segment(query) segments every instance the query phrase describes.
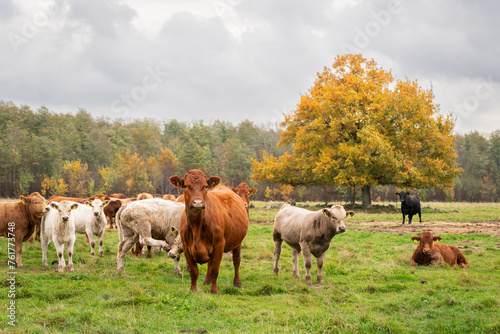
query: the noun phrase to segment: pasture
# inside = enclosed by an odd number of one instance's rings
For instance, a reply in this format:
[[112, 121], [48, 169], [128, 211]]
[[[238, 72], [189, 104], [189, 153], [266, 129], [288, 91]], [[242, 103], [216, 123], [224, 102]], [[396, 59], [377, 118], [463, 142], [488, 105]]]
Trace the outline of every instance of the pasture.
[[[184, 277], [175, 277], [173, 261], [165, 253], [155, 254], [150, 261], [127, 254], [124, 272], [116, 272], [116, 248], [118, 241], [116, 230], [106, 231], [104, 238], [104, 258], [92, 257], [82, 235], [77, 236], [74, 258], [75, 272], [57, 273], [57, 265], [42, 267], [40, 242], [23, 243], [23, 268], [15, 268], [15, 303], [16, 327], [8, 325], [7, 308], [10, 303], [7, 258], [7, 238], [0, 238], [0, 266], [5, 274], [0, 290], [0, 332], [27, 333], [172, 333], [204, 331], [208, 333], [500, 333], [500, 204], [423, 203], [422, 224], [415, 220], [411, 226], [402, 227], [399, 209], [380, 205], [368, 211], [355, 208], [356, 216], [347, 219], [347, 232], [334, 237], [325, 258], [323, 286], [316, 285], [316, 266], [312, 266], [313, 286], [304, 283], [305, 271], [301, 255], [299, 264], [302, 278], [293, 279], [290, 247], [283, 244], [279, 278], [272, 273], [273, 261], [272, 221], [278, 209], [266, 203], [255, 203], [250, 212], [251, 225], [243, 244], [241, 270], [242, 289], [232, 287], [233, 271], [231, 256], [226, 253], [221, 264], [218, 282], [220, 295], [211, 295], [209, 286], [201, 285], [207, 265], [200, 266], [198, 293], [189, 292], [190, 280], [183, 256], [181, 261]], [[443, 237], [442, 244], [452, 244], [460, 247], [471, 265], [471, 269], [460, 269], [442, 265], [427, 267], [410, 267], [409, 262], [416, 245], [410, 238], [425, 229]], [[48, 252], [49, 263], [57, 257], [52, 243]]]

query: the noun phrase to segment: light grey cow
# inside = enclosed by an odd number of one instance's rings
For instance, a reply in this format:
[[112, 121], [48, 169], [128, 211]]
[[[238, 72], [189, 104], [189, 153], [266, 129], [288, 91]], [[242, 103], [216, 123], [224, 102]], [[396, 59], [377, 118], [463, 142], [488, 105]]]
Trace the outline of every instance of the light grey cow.
[[[122, 207], [118, 212], [116, 216], [116, 221], [118, 230], [119, 240], [117, 259], [117, 270], [123, 270], [126, 253], [134, 246], [137, 241], [144, 245], [155, 247], [160, 247], [169, 251], [176, 236], [172, 231], [172, 226], [179, 230], [181, 218], [185, 208], [185, 204], [177, 202], [160, 199], [148, 199], [130, 203]], [[179, 264], [179, 258], [177, 255], [174, 260], [176, 274], [181, 276], [181, 270]]]
[[69, 271], [74, 271], [74, 267], [72, 257], [74, 250], [74, 245], [76, 238], [74, 220], [72, 213], [72, 211], [77, 208], [78, 204], [70, 201], [62, 201], [60, 202], [53, 202], [48, 205], [52, 208], [42, 219], [41, 222], [41, 237], [42, 259], [42, 264], [47, 267], [47, 251], [49, 243], [53, 241], [56, 249], [59, 263], [58, 268], [58, 272], [63, 272], [66, 266], [66, 263], [63, 255], [65, 244], [67, 244], [68, 266]]
[[78, 234], [86, 234], [89, 238], [91, 249], [91, 255], [94, 256], [95, 252], [94, 248], [96, 243], [94, 236], [98, 236], [99, 252], [99, 256], [103, 257], [103, 237], [107, 223], [107, 219], [102, 209], [109, 203], [109, 200], [103, 201], [96, 199], [91, 202], [86, 200], [83, 205], [80, 203], [74, 213], [75, 231]]
[[278, 264], [281, 253], [281, 245], [284, 240], [292, 249], [293, 272], [294, 278], [300, 278], [298, 266], [298, 260], [300, 252], [302, 251], [306, 269], [306, 284], [312, 284], [310, 271], [312, 264], [311, 254], [317, 258], [318, 273], [317, 278], [318, 284], [323, 284], [323, 278], [322, 268], [325, 254], [329, 247], [332, 238], [337, 234], [346, 232], [345, 219], [349, 216], [354, 216], [354, 212], [350, 211], [346, 212], [343, 206], [338, 205], [316, 211], [311, 211], [285, 204], [276, 215], [274, 222], [273, 238], [275, 246], [274, 253], [274, 267], [273, 271], [277, 276], [279, 272]]

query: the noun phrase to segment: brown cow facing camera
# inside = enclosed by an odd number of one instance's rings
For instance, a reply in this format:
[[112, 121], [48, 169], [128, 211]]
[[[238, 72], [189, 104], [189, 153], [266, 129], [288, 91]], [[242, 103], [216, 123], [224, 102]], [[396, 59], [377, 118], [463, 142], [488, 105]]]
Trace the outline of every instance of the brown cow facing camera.
[[419, 236], [412, 237], [411, 239], [419, 243], [414, 252], [410, 262], [411, 266], [436, 264], [440, 262], [445, 262], [452, 266], [456, 266], [457, 265], [462, 268], [470, 268], [470, 267], [462, 251], [456, 246], [439, 244], [434, 244], [435, 241], [441, 241], [441, 236], [433, 236], [431, 232], [425, 231]]
[[197, 279], [199, 275], [198, 264], [208, 263], [207, 274], [203, 284], [211, 284], [211, 293], [218, 293], [217, 279], [222, 258], [225, 252], [232, 252], [235, 272], [233, 283], [234, 287], [241, 287], [239, 272], [242, 242], [246, 235], [249, 223], [248, 215], [242, 199], [230, 189], [226, 187], [222, 187], [212, 190], [219, 184], [221, 179], [215, 176], [208, 178], [199, 170], [191, 170], [182, 178], [176, 175], [168, 179], [175, 187], [184, 189], [185, 209], [181, 219], [180, 230], [182, 245], [191, 278], [191, 290], [196, 291]]
[[257, 190], [258, 189], [253, 188], [249, 188], [249, 187], [246, 183], [242, 182], [237, 188], [230, 188], [236, 193], [243, 199], [246, 210], [249, 215], [250, 201], [250, 195], [256, 194]]

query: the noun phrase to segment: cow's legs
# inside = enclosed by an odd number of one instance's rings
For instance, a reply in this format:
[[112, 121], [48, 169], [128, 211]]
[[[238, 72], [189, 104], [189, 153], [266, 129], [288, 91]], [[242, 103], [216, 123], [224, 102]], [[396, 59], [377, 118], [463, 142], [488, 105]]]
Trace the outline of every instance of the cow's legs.
[[233, 263], [235, 271], [234, 279], [233, 284], [236, 287], [241, 287], [241, 282], [239, 274], [239, 269], [241, 261], [241, 243], [239, 246], [232, 251], [233, 255]]
[[319, 284], [323, 284], [324, 282], [323, 277], [322, 266], [323, 268], [324, 259], [326, 252], [322, 253], [317, 259], [317, 269], [318, 267], [317, 282]]
[[292, 254], [293, 270], [293, 274], [294, 278], [300, 279], [300, 274], [298, 266], [300, 252], [297, 250], [293, 248], [292, 249]]
[[422, 222], [421, 217], [421, 211], [419, 210], [418, 212], [420, 224]]
[[273, 273], [277, 275], [277, 277], [279, 273], [279, 269], [278, 264], [281, 252], [282, 241], [281, 236], [277, 231], [273, 231], [274, 249], [274, 264]]
[[182, 275], [182, 272], [179, 264], [180, 258], [180, 256], [177, 256], [174, 260], [175, 275], [180, 276]]
[[42, 257], [42, 265], [44, 266], [48, 266], [47, 259], [47, 251], [48, 245], [50, 241], [48, 237], [48, 236], [43, 233], [41, 235], [41, 239]]
[[99, 236], [98, 234], [99, 251], [99, 257], [103, 257], [103, 243], [104, 229]]
[[405, 214], [402, 214], [403, 218], [403, 220], [402, 224], [404, 225], [405, 221]]
[[305, 266], [306, 270], [306, 276], [305, 280], [306, 284], [310, 285], [312, 284], [312, 280], [310, 270], [311, 272], [312, 261], [310, 249], [305, 245], [301, 245], [302, 247], [302, 252]]
[[196, 263], [193, 258], [189, 252], [185, 252], [185, 256], [189, 271], [191, 279], [191, 291], [196, 291], [196, 287], [197, 281], [199, 274], [199, 270]]
[[118, 246], [117, 263], [117, 270], [123, 270], [124, 264], [124, 259], [128, 251], [132, 248], [139, 238], [139, 235], [134, 232], [131, 230], [123, 226], [121, 226], [122, 234], [123, 232], [123, 237]]
[[413, 214], [409, 214], [408, 217], [409, 215], [409, 220], [408, 225], [411, 225], [412, 221]]
[[94, 233], [89, 229], [87, 229], [86, 232], [86, 236], [89, 241], [91, 248], [91, 256], [95, 256], [95, 251], [94, 246], [95, 248], [95, 242]]
[[207, 271], [206, 276], [203, 282], [204, 285], [208, 285], [211, 284], [211, 275], [210, 277], [212, 261], [208, 260], [210, 261], [207, 264]]
[[74, 253], [74, 244], [75, 240], [71, 240], [68, 244], [67, 252], [68, 258], [68, 268], [70, 272], [73, 272], [74, 270], [74, 265], [72, 259], [72, 257]]
[[21, 257], [22, 251], [22, 247], [23, 235], [22, 237], [21, 233], [16, 233], [17, 235], [15, 238], [15, 259], [16, 265], [17, 267], [21, 267], [23, 266]]
[[209, 271], [207, 273], [207, 278], [210, 274], [210, 280], [212, 285], [211, 288], [211, 293], [218, 294], [217, 278], [218, 278], [220, 264], [222, 260], [223, 254], [223, 246], [214, 249], [212, 256], [209, 261], [208, 264]]
[[65, 269], [66, 263], [64, 257], [64, 244], [60, 244], [55, 240], [54, 239], [54, 243], [56, 250], [58, 258], [59, 265], [58, 266], [58, 272], [64, 272], [64, 267]]
[[[144, 245], [156, 247], [160, 247], [168, 251], [170, 250], [170, 248], [166, 242], [162, 240], [156, 240], [149, 236], [143, 236], [139, 235], [139, 242]], [[150, 252], [150, 248], [149, 247], [148, 253]]]

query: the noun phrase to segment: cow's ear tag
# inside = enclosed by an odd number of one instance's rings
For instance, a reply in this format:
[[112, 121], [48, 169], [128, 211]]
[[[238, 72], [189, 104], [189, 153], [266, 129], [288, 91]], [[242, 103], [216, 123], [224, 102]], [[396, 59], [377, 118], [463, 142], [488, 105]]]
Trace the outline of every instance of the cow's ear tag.
[[175, 237], [175, 231], [171, 231], [171, 232]]
[[416, 243], [420, 242], [418, 240], [414, 240], [415, 244]]
[[77, 207], [76, 206], [71, 208], [72, 210], [76, 210]]
[[89, 207], [91, 207], [91, 205], [89, 204], [85, 204]]
[[323, 211], [323, 213], [326, 217], [327, 216], [329, 215], [325, 212], [327, 211]]

